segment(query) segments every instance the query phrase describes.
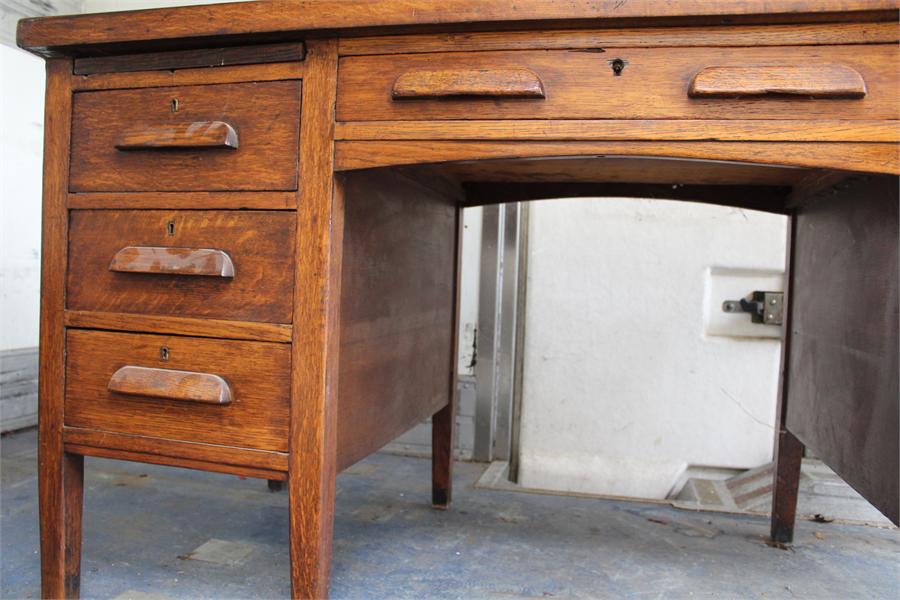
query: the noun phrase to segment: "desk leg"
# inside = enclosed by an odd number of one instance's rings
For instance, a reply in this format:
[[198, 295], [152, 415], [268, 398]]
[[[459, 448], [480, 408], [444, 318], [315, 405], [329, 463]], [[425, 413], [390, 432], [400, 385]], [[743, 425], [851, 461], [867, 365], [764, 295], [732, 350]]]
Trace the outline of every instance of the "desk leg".
[[451, 337], [452, 341], [451, 362], [449, 366], [450, 377], [448, 393], [448, 404], [432, 416], [432, 503], [434, 508], [446, 510], [451, 502], [452, 490], [452, 480], [457, 394], [458, 334], [459, 312], [459, 294], [461, 265], [462, 219], [462, 209], [457, 208], [455, 216], [456, 224], [454, 283], [453, 287], [454, 303], [454, 312]]
[[440, 509], [448, 509], [451, 499], [452, 491], [453, 449], [456, 395], [452, 393], [451, 402], [432, 416], [432, 434], [433, 438], [432, 457], [432, 502], [434, 507]]
[[[41, 532], [41, 585], [43, 598], [78, 598], [80, 594], [80, 576], [82, 533], [83, 483], [83, 456], [64, 453], [58, 463], [62, 469], [43, 469], [40, 478]], [[46, 450], [40, 462], [46, 466]]]
[[333, 178], [333, 132], [337, 69], [337, 40], [311, 40], [307, 47], [307, 60], [302, 92], [303, 117], [300, 124], [301, 182], [297, 214], [292, 342], [292, 370], [288, 476], [291, 592], [292, 598], [322, 599], [328, 596], [332, 551], [336, 466], [338, 363], [344, 206], [341, 187]]
[[793, 434], [786, 430], [782, 424], [776, 440], [776, 459], [774, 472], [771, 523], [771, 538], [773, 542], [787, 544], [793, 542], [793, 537], [803, 450], [804, 446]]
[[772, 491], [771, 526], [771, 538], [773, 542], [784, 544], [792, 543], [795, 519], [803, 449], [803, 445], [786, 427], [788, 392], [788, 369], [790, 361], [792, 292], [794, 288], [794, 271], [793, 267], [797, 216], [793, 214], [788, 222], [787, 237], [786, 277], [783, 333], [777, 411], [777, 430], [775, 440], [775, 460]]
[[65, 365], [65, 329], [63, 321], [67, 256], [67, 233], [68, 215], [66, 206], [72, 103], [72, 60], [59, 58], [49, 60], [47, 65], [44, 161], [40, 327], [40, 363], [38, 417], [38, 483], [40, 522], [41, 594], [43, 598], [77, 598], [79, 594], [83, 471], [83, 457], [65, 453], [63, 438], [63, 416]]

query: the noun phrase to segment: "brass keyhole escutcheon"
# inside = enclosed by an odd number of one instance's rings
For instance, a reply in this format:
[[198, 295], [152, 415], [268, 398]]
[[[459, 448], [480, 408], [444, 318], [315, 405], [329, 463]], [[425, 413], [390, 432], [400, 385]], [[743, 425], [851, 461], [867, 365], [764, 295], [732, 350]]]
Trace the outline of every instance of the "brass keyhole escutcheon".
[[620, 76], [626, 65], [625, 61], [619, 58], [617, 58], [610, 61], [610, 65], [615, 76]]
[[169, 351], [168, 347], [162, 346], [164, 347], [160, 347], [159, 353], [160, 355], [160, 359], [163, 361], [168, 361], [169, 359]]
[[175, 222], [176, 221], [172, 220], [166, 224], [166, 231], [168, 236], [174, 236], [175, 232]]
[[171, 101], [171, 111], [174, 112], [178, 112], [179, 108], [179, 102], [177, 98], [173, 98]]

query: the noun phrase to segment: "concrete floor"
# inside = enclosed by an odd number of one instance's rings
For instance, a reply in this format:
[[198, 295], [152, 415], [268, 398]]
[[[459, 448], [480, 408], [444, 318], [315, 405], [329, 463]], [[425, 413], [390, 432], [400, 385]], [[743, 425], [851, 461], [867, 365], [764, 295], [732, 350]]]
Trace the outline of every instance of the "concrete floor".
[[[446, 513], [429, 508], [430, 462], [418, 459], [376, 454], [338, 477], [332, 593], [334, 599], [389, 598], [838, 598], [897, 598], [900, 587], [900, 536], [896, 529], [800, 522], [794, 547], [786, 551], [766, 546], [767, 519], [757, 517], [684, 511], [660, 504], [564, 497], [478, 489], [472, 486], [485, 467], [469, 463], [457, 464], [454, 507]], [[82, 596], [86, 598], [283, 598], [288, 595], [287, 494], [270, 492], [257, 480], [97, 459], [87, 459]], [[37, 598], [39, 593], [39, 576], [35, 433], [31, 431], [3, 436], [0, 505], [1, 598]]]

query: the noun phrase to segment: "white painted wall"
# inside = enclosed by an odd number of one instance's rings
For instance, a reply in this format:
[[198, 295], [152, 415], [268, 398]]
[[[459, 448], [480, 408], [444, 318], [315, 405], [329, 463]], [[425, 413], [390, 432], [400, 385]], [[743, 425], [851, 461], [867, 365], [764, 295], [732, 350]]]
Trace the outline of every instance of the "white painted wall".
[[[698, 204], [628, 199], [577, 199], [533, 203], [530, 220], [519, 482], [526, 487], [662, 499], [679, 487], [689, 467], [751, 468], [770, 461], [772, 452], [780, 342], [771, 338], [729, 337], [729, 324], [717, 320], [722, 302], [765, 287], [780, 287], [785, 255], [785, 217]], [[730, 316], [734, 335], [773, 334], [763, 325], [746, 326], [749, 316]], [[718, 297], [746, 287], [734, 297]]]
[[39, 281], [44, 72], [43, 60], [9, 46], [0, 45], [0, 351], [38, 346]]

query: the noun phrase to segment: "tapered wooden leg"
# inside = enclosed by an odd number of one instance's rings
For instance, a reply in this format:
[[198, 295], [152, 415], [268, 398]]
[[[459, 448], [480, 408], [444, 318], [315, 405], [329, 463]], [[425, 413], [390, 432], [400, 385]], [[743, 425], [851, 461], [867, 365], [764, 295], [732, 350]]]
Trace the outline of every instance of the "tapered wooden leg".
[[771, 517], [771, 538], [773, 542], [783, 544], [792, 543], [803, 450], [803, 445], [786, 427], [788, 401], [790, 396], [788, 375], [791, 352], [792, 293], [794, 289], [794, 253], [797, 218], [795, 213], [789, 218], [787, 230], [786, 277], [783, 332], [778, 400], [776, 421], [778, 427], [775, 440], [775, 461]]
[[[65, 330], [63, 324], [68, 215], [66, 206], [70, 131], [72, 108], [72, 59], [50, 59], [47, 64], [44, 158], [40, 330], [40, 363], [38, 417], [38, 481], [41, 559], [41, 593], [44, 598], [60, 598], [78, 595], [78, 568], [80, 556], [82, 477], [82, 458], [65, 454], [63, 443], [63, 414], [65, 351]], [[66, 525], [70, 517], [74, 524]]]
[[771, 538], [773, 542], [787, 544], [793, 542], [793, 536], [797, 504], [803, 450], [804, 446], [794, 435], [782, 427], [777, 438], [776, 445], [771, 522]]
[[65, 592], [67, 598], [78, 598], [80, 594], [83, 498], [83, 465], [84, 459], [82, 455], [64, 454], [65, 538]]
[[301, 163], [301, 185], [298, 205], [294, 291], [294, 326], [292, 330], [292, 370], [288, 484], [290, 523], [291, 594], [293, 598], [322, 599], [328, 596], [331, 562], [335, 491], [337, 432], [337, 383], [339, 360], [342, 249], [343, 245], [343, 195], [333, 177], [333, 134], [338, 56], [336, 40], [311, 40], [307, 46], [307, 58], [302, 95], [304, 115], [300, 125]]
[[56, 468], [42, 469], [40, 473], [39, 489], [41, 540], [41, 586], [43, 598], [78, 598], [80, 593], [80, 580], [83, 492], [83, 456], [64, 453], [57, 459], [49, 458], [47, 450], [41, 450], [41, 465], [55, 464]]
[[332, 554], [332, 542], [334, 507], [334, 472], [332, 467], [330, 477], [326, 474], [324, 478], [317, 473], [299, 473], [289, 478], [291, 589], [292, 598], [314, 600], [327, 598], [328, 594]]
[[448, 508], [451, 501], [452, 491], [452, 475], [455, 429], [457, 394], [458, 333], [459, 313], [459, 295], [461, 264], [461, 246], [463, 226], [461, 209], [457, 209], [455, 219], [456, 238], [455, 243], [456, 260], [453, 291], [454, 299], [454, 314], [451, 329], [452, 348], [449, 368], [450, 378], [448, 390], [448, 404], [432, 416], [432, 503], [435, 508], [444, 510]]
[[432, 416], [432, 502], [434, 507], [440, 509], [447, 509], [451, 501], [452, 489], [452, 477], [455, 417], [455, 394], [451, 394], [451, 402]]

